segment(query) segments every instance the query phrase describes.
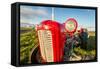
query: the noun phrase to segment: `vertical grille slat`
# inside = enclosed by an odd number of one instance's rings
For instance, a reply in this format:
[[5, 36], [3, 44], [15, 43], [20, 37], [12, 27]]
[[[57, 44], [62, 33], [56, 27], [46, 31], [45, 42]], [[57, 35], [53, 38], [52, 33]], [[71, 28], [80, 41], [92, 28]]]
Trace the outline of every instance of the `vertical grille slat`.
[[53, 49], [52, 36], [51, 31], [47, 30], [39, 30], [38, 33], [40, 46], [41, 55], [43, 58], [44, 59], [48, 62], [53, 62]]

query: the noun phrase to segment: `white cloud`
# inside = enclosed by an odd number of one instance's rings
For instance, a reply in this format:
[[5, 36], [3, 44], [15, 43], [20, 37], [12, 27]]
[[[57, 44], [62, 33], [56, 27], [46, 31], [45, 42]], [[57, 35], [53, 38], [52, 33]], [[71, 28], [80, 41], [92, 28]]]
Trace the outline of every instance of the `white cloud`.
[[21, 7], [20, 11], [22, 15], [29, 15], [27, 16], [31, 15], [30, 16], [34, 15], [38, 15], [47, 16], [47, 14], [48, 14], [46, 10], [42, 9], [37, 8], [39, 9], [32, 9], [32, 7], [26, 6], [21, 6]]
[[21, 6], [20, 9], [21, 23], [27, 23], [25, 22], [32, 23], [32, 21], [39, 18], [40, 17], [42, 17], [42, 20], [44, 18], [48, 18], [49, 14], [45, 8], [40, 7], [26, 6]]

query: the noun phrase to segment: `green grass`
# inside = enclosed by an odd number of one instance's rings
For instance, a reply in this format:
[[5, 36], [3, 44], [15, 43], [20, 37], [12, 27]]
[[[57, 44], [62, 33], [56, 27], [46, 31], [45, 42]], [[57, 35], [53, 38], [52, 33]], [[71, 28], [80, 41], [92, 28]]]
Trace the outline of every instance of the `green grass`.
[[[28, 64], [29, 62], [29, 56], [31, 51], [34, 46], [34, 45], [38, 43], [38, 39], [35, 37], [37, 36], [36, 32], [34, 28], [33, 29], [31, 28], [21, 28], [21, 30], [30, 30], [32, 31], [21, 33], [20, 36], [20, 60], [21, 64]], [[87, 55], [91, 55], [95, 56], [96, 52], [95, 51], [95, 33], [93, 32], [89, 32], [90, 37], [89, 37], [88, 41], [87, 50], [84, 50], [79, 47], [78, 48], [74, 48], [74, 52], [75, 52], [80, 55], [82, 56]]]
[[95, 32], [89, 32], [89, 35], [88, 42], [86, 50], [84, 50], [79, 47], [78, 48], [74, 48], [74, 52], [78, 55], [84, 56], [88, 55], [89, 56], [94, 56], [95, 58], [96, 52], [95, 48], [96, 50], [96, 46], [95, 42], [96, 44], [95, 37]]
[[78, 48], [74, 48], [74, 52], [78, 55], [84, 56], [88, 55], [91, 56], [95, 56], [96, 53], [95, 50], [84, 50], [79, 47]]
[[32, 28], [30, 27], [21, 27], [20, 30], [32, 30]]
[[94, 50], [96, 46], [94, 45], [96, 45], [95, 42], [96, 44], [95, 37], [96, 36], [90, 36], [88, 40], [88, 42], [87, 49], [90, 50]]
[[88, 32], [89, 36], [95, 36], [95, 31], [90, 31]]
[[36, 32], [35, 30], [32, 31], [24, 33], [21, 33], [20, 36], [20, 60], [21, 64], [28, 64], [29, 62], [29, 56], [32, 49], [33, 47], [34, 49], [34, 45], [38, 42]]

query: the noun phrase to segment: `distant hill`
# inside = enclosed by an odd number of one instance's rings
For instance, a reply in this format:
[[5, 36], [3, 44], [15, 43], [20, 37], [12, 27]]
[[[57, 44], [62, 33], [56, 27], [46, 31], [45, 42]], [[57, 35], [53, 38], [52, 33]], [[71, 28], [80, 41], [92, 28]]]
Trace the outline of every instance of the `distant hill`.
[[25, 23], [20, 23], [20, 26], [23, 27], [33, 27], [34, 25], [35, 24]]
[[95, 36], [95, 31], [88, 31], [88, 34], [91, 36]]

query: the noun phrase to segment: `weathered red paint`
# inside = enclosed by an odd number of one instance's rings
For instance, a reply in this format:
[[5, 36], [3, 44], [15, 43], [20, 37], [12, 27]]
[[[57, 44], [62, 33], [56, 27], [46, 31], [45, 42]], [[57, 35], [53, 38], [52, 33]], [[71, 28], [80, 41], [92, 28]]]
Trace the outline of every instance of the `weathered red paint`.
[[[53, 45], [53, 49], [54, 53], [53, 51], [54, 56], [53, 54], [54, 58], [54, 62], [58, 62], [62, 61], [63, 57], [64, 50], [63, 52], [64, 48], [64, 39], [65, 41], [64, 37], [65, 39], [64, 29], [63, 25], [62, 25], [59, 23], [55, 21], [50, 20], [46, 20], [46, 21], [41, 22], [40, 26], [37, 27], [37, 31], [40, 30], [50, 30], [52, 34], [52, 39], [53, 43], [52, 41]], [[48, 29], [45, 29], [45, 25], [48, 26]], [[45, 60], [45, 59], [44, 58], [44, 60]]]
[[[77, 27], [77, 21], [75, 19], [71, 18], [69, 19], [63, 24], [61, 24], [58, 22], [50, 20], [46, 20], [42, 22], [38, 25], [37, 24], [37, 29], [36, 27], [37, 31], [40, 30], [47, 30], [51, 31], [52, 35], [53, 51], [53, 58], [54, 56], [53, 62], [59, 62], [63, 61], [64, 51], [64, 47], [66, 36], [65, 30], [67, 33], [71, 33], [71, 34], [75, 32]], [[69, 31], [69, 30], [65, 28], [65, 25], [69, 20], [74, 21], [75, 25], [76, 25], [74, 30], [73, 31]], [[46, 62], [47, 62], [46, 59], [42, 59]], [[47, 28], [44, 27], [47, 26]]]

